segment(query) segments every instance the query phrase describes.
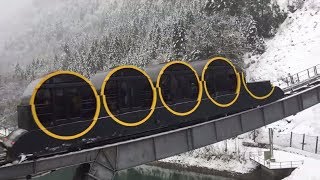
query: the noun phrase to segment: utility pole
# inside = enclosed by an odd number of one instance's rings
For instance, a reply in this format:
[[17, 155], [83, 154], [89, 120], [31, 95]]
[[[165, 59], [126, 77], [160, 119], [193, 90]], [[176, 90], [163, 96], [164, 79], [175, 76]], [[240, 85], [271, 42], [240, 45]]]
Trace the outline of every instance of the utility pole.
[[273, 146], [273, 129], [271, 128], [269, 128], [269, 136], [270, 150], [270, 161], [273, 162], [275, 161], [274, 157]]

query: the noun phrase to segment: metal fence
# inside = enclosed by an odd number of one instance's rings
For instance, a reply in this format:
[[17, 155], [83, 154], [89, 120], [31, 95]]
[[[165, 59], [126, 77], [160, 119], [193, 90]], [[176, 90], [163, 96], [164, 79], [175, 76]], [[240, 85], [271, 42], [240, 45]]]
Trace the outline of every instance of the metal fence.
[[302, 71], [295, 74], [288, 74], [288, 77], [284, 78], [282, 82], [277, 85], [282, 88], [286, 88], [299, 84], [310, 81], [310, 80], [319, 78], [320, 76], [320, 64], [317, 65]]
[[296, 168], [303, 164], [304, 162], [303, 160], [297, 161], [291, 161], [277, 162], [273, 162], [269, 160], [265, 160], [262, 156], [262, 153], [264, 152], [256, 152], [252, 153], [249, 153], [250, 159], [255, 161], [260, 164], [268, 168], [269, 169], [281, 169], [292, 168]]
[[319, 136], [309, 136], [309, 135], [293, 133], [292, 132], [289, 134], [282, 134], [278, 133], [274, 134], [274, 144], [286, 147], [291, 147], [309, 152], [313, 153], [320, 154], [320, 143]]

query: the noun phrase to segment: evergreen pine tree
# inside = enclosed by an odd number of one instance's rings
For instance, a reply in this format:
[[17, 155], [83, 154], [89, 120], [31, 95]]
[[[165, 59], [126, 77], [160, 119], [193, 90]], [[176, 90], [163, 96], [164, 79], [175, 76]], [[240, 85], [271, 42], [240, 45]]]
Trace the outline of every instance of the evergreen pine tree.
[[186, 51], [186, 47], [185, 47], [187, 42], [186, 39], [186, 30], [182, 21], [183, 20], [179, 20], [178, 23], [174, 24], [173, 35], [172, 39], [173, 45], [173, 53], [174, 53], [173, 57], [176, 59], [180, 59], [185, 55]]

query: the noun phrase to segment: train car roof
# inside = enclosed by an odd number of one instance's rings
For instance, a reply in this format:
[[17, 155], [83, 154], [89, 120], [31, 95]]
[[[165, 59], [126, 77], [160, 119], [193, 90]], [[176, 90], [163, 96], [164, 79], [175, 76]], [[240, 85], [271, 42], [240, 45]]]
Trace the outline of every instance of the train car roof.
[[39, 78], [33, 81], [28, 85], [24, 91], [23, 95], [22, 95], [20, 104], [22, 105], [26, 105], [29, 104], [30, 100], [31, 97], [34, 91], [34, 90], [36, 87], [40, 82], [43, 77], [41, 78]]

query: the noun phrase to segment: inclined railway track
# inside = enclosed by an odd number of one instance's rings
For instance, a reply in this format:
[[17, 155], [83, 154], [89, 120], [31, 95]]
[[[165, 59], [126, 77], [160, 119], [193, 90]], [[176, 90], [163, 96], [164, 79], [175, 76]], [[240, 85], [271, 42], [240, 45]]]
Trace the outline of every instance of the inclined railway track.
[[[296, 113], [299, 112], [320, 102], [320, 93], [318, 80], [319, 75], [315, 72], [315, 77], [310, 77], [307, 83], [302, 83], [289, 86], [292, 92], [287, 92], [289, 96], [266, 105], [256, 107], [242, 112], [218, 119], [213, 119], [206, 122], [174, 130], [131, 140], [94, 148], [58, 155], [51, 155], [45, 158], [41, 158], [32, 160], [27, 158], [19, 163], [12, 165], [3, 166], [6, 162], [6, 150], [0, 148], [0, 179], [5, 178], [29, 175], [33, 175], [69, 166], [86, 163], [95, 163], [98, 156], [103, 151], [102, 155], [107, 158], [115, 158], [110, 162], [115, 162], [111, 167], [116, 171], [167, 157], [208, 145], [249, 131]], [[142, 157], [136, 157], [142, 154]], [[132, 150], [134, 153], [128, 152]], [[131, 153], [134, 157], [130, 157]], [[307, 88], [300, 88], [305, 86]]]

